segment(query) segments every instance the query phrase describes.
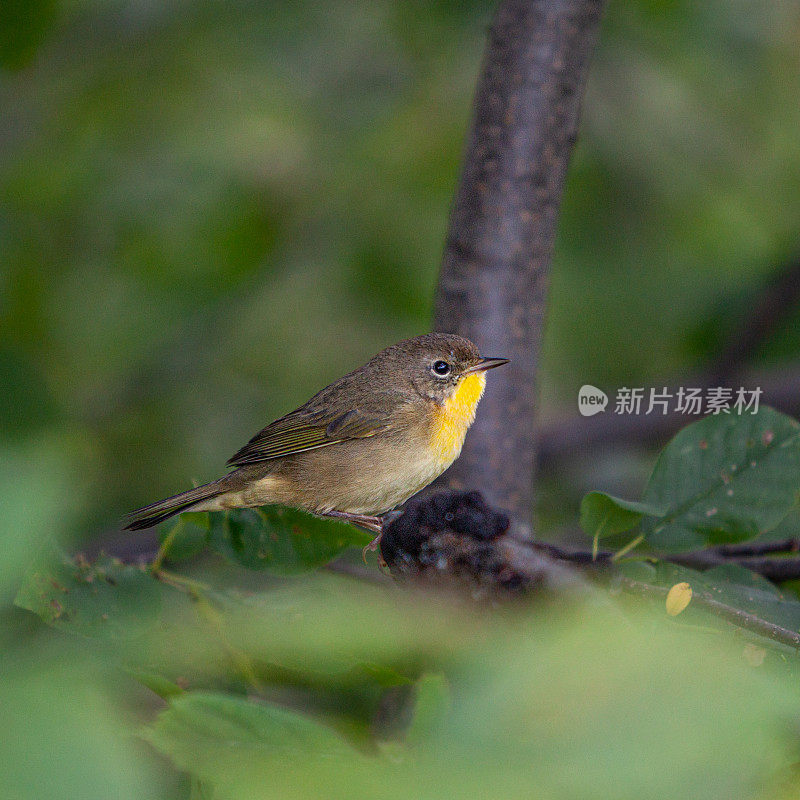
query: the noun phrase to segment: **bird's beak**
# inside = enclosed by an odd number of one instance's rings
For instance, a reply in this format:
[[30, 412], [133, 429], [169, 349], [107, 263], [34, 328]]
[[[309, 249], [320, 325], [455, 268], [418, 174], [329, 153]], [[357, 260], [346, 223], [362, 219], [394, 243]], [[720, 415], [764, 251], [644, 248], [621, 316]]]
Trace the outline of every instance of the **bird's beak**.
[[476, 364], [466, 370], [464, 374], [471, 374], [483, 372], [503, 365], [509, 363], [509, 359], [501, 358], [490, 358], [483, 358]]

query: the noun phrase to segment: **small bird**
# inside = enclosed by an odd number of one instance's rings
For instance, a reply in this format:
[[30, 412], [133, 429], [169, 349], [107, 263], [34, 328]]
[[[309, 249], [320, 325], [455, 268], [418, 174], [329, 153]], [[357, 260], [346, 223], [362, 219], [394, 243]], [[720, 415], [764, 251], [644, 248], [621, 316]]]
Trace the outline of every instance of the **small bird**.
[[338, 518], [380, 533], [382, 516], [407, 500], [438, 477], [458, 457], [485, 387], [485, 371], [508, 363], [507, 358], [482, 358], [473, 342], [454, 334], [432, 333], [399, 342], [380, 352], [364, 365], [331, 384], [295, 410], [273, 422], [258, 433], [227, 462], [235, 469], [220, 479], [138, 509], [131, 514], [126, 528], [133, 530], [148, 528], [184, 511], [212, 511], [277, 504], [301, 508], [318, 515]]

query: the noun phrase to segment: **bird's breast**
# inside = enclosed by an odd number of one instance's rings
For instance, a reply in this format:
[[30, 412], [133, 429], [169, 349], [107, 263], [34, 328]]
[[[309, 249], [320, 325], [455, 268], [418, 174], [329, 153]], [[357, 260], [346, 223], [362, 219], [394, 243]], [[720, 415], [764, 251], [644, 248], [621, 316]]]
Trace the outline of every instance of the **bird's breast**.
[[440, 470], [446, 469], [460, 454], [467, 431], [475, 419], [476, 408], [485, 388], [486, 378], [484, 372], [468, 375], [462, 379], [451, 396], [434, 409], [431, 444], [432, 453]]

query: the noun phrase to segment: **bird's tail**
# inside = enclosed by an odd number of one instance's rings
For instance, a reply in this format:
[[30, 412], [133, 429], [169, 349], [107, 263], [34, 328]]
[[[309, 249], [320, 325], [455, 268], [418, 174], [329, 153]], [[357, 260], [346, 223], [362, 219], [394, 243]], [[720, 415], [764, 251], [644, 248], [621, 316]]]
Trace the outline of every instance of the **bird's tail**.
[[213, 509], [209, 507], [198, 507], [203, 503], [225, 492], [220, 488], [218, 482], [212, 482], [181, 493], [133, 511], [129, 516], [125, 529], [132, 530], [139, 530], [148, 528], [156, 525], [176, 514], [193, 509], [200, 511]]

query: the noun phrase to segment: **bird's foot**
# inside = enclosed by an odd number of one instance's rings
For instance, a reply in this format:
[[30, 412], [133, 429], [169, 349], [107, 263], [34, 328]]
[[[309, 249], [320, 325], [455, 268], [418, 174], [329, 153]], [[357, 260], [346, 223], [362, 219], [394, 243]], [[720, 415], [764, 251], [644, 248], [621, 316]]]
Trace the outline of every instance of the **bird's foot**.
[[362, 553], [362, 559], [365, 565], [367, 564], [367, 551], [377, 551], [379, 566], [383, 567], [384, 563], [383, 559], [379, 550], [379, 545], [381, 537], [380, 532], [372, 541], [363, 548]]
[[366, 515], [335, 511], [329, 511], [323, 515], [349, 523], [370, 531], [380, 534], [382, 527], [382, 519], [377, 516]]
[[362, 557], [366, 565], [366, 556], [368, 551], [377, 551], [379, 564], [382, 568], [385, 563], [382, 558], [379, 550], [379, 546], [383, 524], [382, 518], [377, 516], [366, 515], [335, 511], [329, 511], [323, 515], [343, 521], [377, 534], [373, 540], [362, 549]]

